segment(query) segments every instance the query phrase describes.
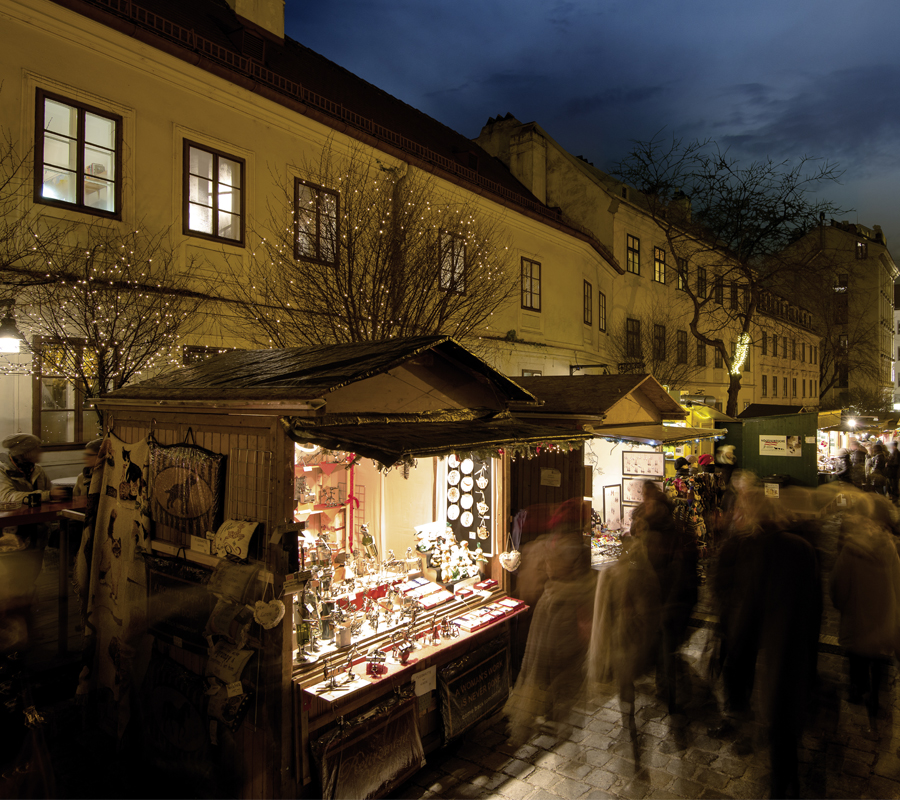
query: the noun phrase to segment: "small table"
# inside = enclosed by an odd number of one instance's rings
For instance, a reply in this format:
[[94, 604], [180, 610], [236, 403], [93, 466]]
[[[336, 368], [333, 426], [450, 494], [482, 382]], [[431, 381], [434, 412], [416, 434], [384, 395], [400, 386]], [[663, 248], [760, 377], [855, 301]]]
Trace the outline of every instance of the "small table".
[[59, 564], [58, 643], [59, 654], [64, 655], [67, 651], [68, 629], [68, 583], [67, 578], [69, 549], [68, 544], [68, 523], [70, 519], [84, 520], [83, 510], [87, 507], [87, 496], [81, 496], [62, 501], [49, 501], [33, 507], [24, 505], [19, 509], [11, 511], [0, 511], [0, 528], [60, 520]]

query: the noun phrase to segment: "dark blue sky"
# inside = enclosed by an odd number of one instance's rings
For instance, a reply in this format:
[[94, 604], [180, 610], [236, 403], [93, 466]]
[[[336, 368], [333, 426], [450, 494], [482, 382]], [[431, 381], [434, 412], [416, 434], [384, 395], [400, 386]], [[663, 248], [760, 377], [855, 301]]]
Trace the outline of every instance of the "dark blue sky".
[[333, 0], [323, 3], [287, 0], [287, 34], [300, 42], [469, 137], [477, 136], [488, 117], [511, 112], [523, 122], [536, 121], [567, 149], [608, 170], [627, 153], [631, 139], [648, 139], [661, 130], [687, 139], [712, 137], [742, 159], [824, 157], [838, 162], [845, 172], [841, 185], [826, 188], [827, 197], [852, 210], [841, 218], [883, 228], [893, 255], [900, 262], [900, 54], [900, 4], [894, 0], [758, 0], [751, 4], [704, 0], [577, 0], [570, 2], [527, 0]]

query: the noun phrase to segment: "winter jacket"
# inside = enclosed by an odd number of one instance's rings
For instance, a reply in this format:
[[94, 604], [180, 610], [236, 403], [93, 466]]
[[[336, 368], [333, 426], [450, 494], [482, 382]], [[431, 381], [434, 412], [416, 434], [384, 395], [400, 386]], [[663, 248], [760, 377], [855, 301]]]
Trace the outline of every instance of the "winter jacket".
[[872, 657], [896, 654], [900, 657], [900, 559], [894, 540], [885, 529], [864, 518], [859, 518], [852, 532], [845, 535], [833, 568], [831, 582], [831, 597], [835, 606], [841, 613], [839, 640], [841, 646], [856, 654]]
[[834, 460], [834, 469], [836, 480], [847, 482], [851, 482], [851, 468], [849, 456], [837, 456]]
[[883, 487], [886, 482], [886, 458], [883, 453], [877, 452], [866, 459], [866, 470], [867, 484], [876, 487]]
[[865, 471], [866, 455], [864, 449], [858, 448], [850, 450], [851, 479], [855, 486], [861, 486], [865, 484], [866, 470]]
[[35, 465], [29, 480], [7, 453], [1, 453], [0, 458], [0, 502], [24, 502], [27, 495], [36, 492], [40, 492], [42, 501], [47, 502], [50, 498], [51, 482], [40, 465]]

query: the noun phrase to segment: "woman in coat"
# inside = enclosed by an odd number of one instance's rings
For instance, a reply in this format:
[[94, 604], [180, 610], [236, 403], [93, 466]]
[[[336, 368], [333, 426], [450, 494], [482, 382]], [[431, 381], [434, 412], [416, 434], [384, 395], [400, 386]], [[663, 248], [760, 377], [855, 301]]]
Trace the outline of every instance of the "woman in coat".
[[867, 485], [870, 491], [883, 495], [888, 492], [887, 466], [887, 456], [886, 449], [882, 443], [878, 441], [874, 441], [869, 448], [869, 456], [866, 460], [866, 469]]

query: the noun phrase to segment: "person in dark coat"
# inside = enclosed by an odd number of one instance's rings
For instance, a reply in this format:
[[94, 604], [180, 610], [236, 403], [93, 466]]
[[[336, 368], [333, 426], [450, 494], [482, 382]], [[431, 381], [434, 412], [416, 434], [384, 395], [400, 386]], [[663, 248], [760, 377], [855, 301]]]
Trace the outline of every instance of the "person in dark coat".
[[900, 452], [896, 439], [888, 442], [887, 467], [888, 491], [891, 498], [896, 502], [898, 495], [898, 476], [900, 476]]
[[645, 481], [643, 485], [643, 502], [635, 511], [632, 524], [632, 533], [644, 541], [651, 566], [659, 582], [661, 603], [659, 649], [657, 665], [657, 691], [666, 697], [670, 713], [677, 711], [677, 650], [686, 638], [689, 619], [698, 596], [698, 567], [699, 553], [694, 533], [675, 520], [673, 505], [652, 481]]
[[[756, 499], [760, 512], [760, 522], [727, 540], [721, 549], [713, 589], [720, 613], [720, 666], [723, 679], [728, 713], [739, 716], [749, 709], [758, 663], [766, 682], [760, 686], [761, 711], [767, 723], [770, 748], [772, 797], [799, 797], [798, 750], [804, 724], [807, 703], [816, 679], [818, 635], [821, 621], [822, 601], [819, 568], [813, 545], [791, 531], [791, 523], [758, 491]], [[727, 724], [709, 732], [719, 736], [731, 725]]]
[[883, 495], [888, 492], [887, 467], [887, 453], [882, 443], [876, 440], [870, 443], [868, 456], [865, 465], [867, 490]]
[[851, 467], [849, 455], [849, 451], [845, 448], [840, 448], [837, 452], [834, 459], [834, 465], [835, 479], [842, 482], [851, 483]]
[[851, 467], [851, 482], [859, 488], [863, 488], [866, 482], [865, 467], [867, 453], [855, 437], [850, 437], [849, 444], [849, 455]]

